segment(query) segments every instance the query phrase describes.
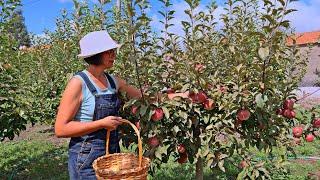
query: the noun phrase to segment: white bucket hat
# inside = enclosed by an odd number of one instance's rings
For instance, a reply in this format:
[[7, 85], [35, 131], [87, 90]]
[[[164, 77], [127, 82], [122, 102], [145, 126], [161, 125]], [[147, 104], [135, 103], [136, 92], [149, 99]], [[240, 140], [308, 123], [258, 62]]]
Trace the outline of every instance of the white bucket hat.
[[78, 56], [78, 57], [85, 58], [92, 56], [99, 53], [120, 47], [120, 45], [115, 42], [110, 36], [108, 32], [105, 30], [101, 31], [97, 31], [91, 32], [84, 36], [80, 41], [80, 46], [81, 52]]

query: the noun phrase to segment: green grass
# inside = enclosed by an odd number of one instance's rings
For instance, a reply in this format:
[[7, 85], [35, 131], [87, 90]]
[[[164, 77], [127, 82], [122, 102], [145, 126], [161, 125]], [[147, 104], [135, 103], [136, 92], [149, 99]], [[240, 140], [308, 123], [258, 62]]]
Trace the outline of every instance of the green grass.
[[0, 143], [0, 179], [55, 179], [59, 180], [64, 179], [68, 179], [67, 172], [67, 158], [66, 147], [59, 147], [55, 146], [51, 143], [46, 142], [42, 141], [21, 141], [17, 142], [10, 142]]
[[[68, 179], [67, 164], [67, 149], [66, 144], [59, 145], [43, 140], [36, 139], [27, 141], [23, 140], [11, 142], [4, 142], [0, 143], [0, 179], [63, 179]], [[195, 165], [188, 163], [181, 165], [175, 162], [171, 159], [167, 164], [163, 164], [155, 173], [153, 177], [149, 176], [149, 179], [154, 180], [165, 180], [169, 179], [176, 180], [181, 180], [194, 179], [195, 175]], [[315, 172], [315, 170], [320, 170], [320, 161], [316, 161], [313, 163], [306, 162], [302, 163], [295, 160], [290, 160], [287, 166], [289, 170], [289, 173], [285, 175], [280, 172], [272, 172], [272, 179], [289, 179], [293, 180], [306, 179], [309, 172]], [[217, 170], [212, 171], [206, 167], [204, 170], [204, 179], [234, 179], [239, 171], [235, 166], [227, 162], [225, 164], [228, 173], [222, 173]], [[319, 156], [319, 144], [319, 140], [312, 143], [306, 143], [301, 146], [297, 146], [295, 149], [298, 156]], [[257, 151], [252, 151], [256, 158], [267, 158], [265, 154]]]
[[[287, 165], [285, 167], [287, 168], [288, 172], [287, 174], [283, 174], [280, 172], [273, 172], [272, 175], [272, 179], [299, 180], [303, 180], [307, 179], [308, 173], [313, 173], [317, 171], [320, 171], [320, 160], [314, 160], [313, 162], [308, 159], [308, 157], [320, 157], [320, 140], [315, 140], [315, 141], [311, 143], [307, 142], [302, 142], [302, 144], [294, 147], [294, 150], [297, 156], [297, 160], [291, 152], [286, 152], [289, 154], [288, 159]], [[257, 160], [270, 158], [265, 153], [255, 150], [251, 149], [252, 154], [253, 154], [255, 159]], [[284, 153], [285, 151], [275, 148], [273, 151], [275, 157], [280, 155]]]
[[298, 154], [308, 156], [320, 156], [320, 140], [315, 140], [315, 141], [311, 143], [305, 142], [300, 146], [297, 146], [295, 149]]
[[319, 172], [320, 168], [320, 161], [313, 163], [306, 163], [302, 164], [296, 163], [290, 163], [289, 166], [290, 173], [289, 177], [292, 179], [297, 179], [295, 180], [302, 179], [306, 179], [307, 176], [309, 172], [312, 173], [314, 173], [317, 169]]

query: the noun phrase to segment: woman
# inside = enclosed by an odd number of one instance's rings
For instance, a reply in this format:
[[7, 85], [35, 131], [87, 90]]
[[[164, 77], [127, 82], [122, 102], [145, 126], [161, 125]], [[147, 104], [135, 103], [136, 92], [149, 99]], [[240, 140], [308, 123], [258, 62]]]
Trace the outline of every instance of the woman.
[[55, 126], [55, 133], [57, 137], [71, 137], [69, 145], [69, 157], [68, 166], [70, 179], [96, 179], [94, 171], [92, 167], [92, 163], [96, 158], [105, 154], [105, 146], [106, 130], [111, 130], [110, 145], [109, 153], [115, 153], [120, 151], [117, 127], [122, 123], [118, 120], [123, 119], [118, 116], [119, 106], [119, 100], [117, 96], [117, 91], [124, 91], [132, 98], [140, 98], [141, 94], [139, 90], [129, 85], [122, 79], [105, 73], [104, 70], [112, 67], [116, 56], [116, 50], [119, 46], [109, 35], [107, 31], [96, 31], [88, 34], [80, 40], [80, 44], [81, 54], [79, 54], [89, 65], [87, 69], [75, 75], [68, 83], [61, 100], [56, 119]]
[[[109, 35], [107, 31], [96, 31], [88, 34], [80, 40], [80, 46], [81, 52], [78, 56], [83, 58], [89, 65], [87, 69], [76, 74], [68, 83], [61, 100], [56, 119], [55, 126], [55, 133], [57, 137], [71, 137], [69, 145], [69, 155], [68, 166], [70, 179], [74, 180], [83, 179], [96, 179], [92, 164], [95, 159], [105, 154], [106, 130], [112, 130], [110, 138], [109, 153], [115, 153], [120, 152], [117, 126], [121, 124], [119, 114], [120, 103], [117, 95], [118, 91], [125, 92], [130, 98], [140, 98], [141, 94], [139, 90], [127, 84], [124, 80], [119, 77], [113, 76], [105, 73], [104, 70], [111, 68], [115, 60], [116, 50], [119, 46]], [[171, 99], [176, 96], [187, 97], [188, 93], [175, 93], [167, 95]]]

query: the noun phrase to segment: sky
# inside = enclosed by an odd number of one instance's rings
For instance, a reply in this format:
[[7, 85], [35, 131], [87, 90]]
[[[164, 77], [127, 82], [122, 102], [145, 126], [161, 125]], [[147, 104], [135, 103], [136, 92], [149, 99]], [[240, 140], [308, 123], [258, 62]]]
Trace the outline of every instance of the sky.
[[[68, 12], [73, 10], [73, 4], [72, 0], [22, 0], [23, 8], [23, 14], [25, 19], [25, 23], [29, 32], [36, 34], [41, 35], [45, 29], [53, 31], [55, 28], [55, 19], [61, 15], [61, 10], [65, 8]], [[293, 13], [288, 17], [296, 31], [297, 32], [305, 32], [316, 31], [320, 30], [320, 0], [299, 0], [299, 1], [291, 3], [291, 7], [297, 9], [298, 11]], [[175, 21], [178, 22], [186, 18], [184, 11], [185, 7], [187, 6], [185, 2], [180, 0], [173, 0], [173, 8], [177, 11], [175, 15], [176, 18]], [[218, 8], [216, 11], [217, 18], [223, 11], [223, 4], [224, 0], [217, 0], [218, 4]], [[154, 20], [153, 25], [155, 25], [160, 18], [159, 14], [155, 12], [151, 15]], [[203, 0], [198, 10], [204, 9], [205, 5], [208, 0]], [[179, 24], [172, 30], [178, 34], [181, 30]], [[88, 0], [92, 4], [97, 2], [97, 0]], [[155, 0], [151, 0], [151, 4], [154, 4]], [[152, 9], [157, 9], [156, 7], [152, 7]]]

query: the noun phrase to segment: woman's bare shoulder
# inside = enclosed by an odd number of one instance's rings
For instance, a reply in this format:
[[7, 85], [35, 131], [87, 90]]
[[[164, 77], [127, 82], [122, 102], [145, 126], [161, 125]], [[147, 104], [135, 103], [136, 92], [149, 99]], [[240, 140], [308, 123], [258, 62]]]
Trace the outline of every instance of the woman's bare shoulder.
[[82, 81], [79, 77], [75, 76], [73, 77], [68, 81], [65, 91], [66, 92], [74, 94], [74, 93], [76, 94], [81, 93], [82, 87]]

